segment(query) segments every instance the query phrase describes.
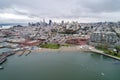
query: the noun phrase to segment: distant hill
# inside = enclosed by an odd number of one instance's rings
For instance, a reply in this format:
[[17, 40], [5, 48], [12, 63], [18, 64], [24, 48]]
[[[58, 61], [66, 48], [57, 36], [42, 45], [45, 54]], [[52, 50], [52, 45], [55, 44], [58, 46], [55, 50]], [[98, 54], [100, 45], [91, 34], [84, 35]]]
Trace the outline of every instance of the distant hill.
[[0, 24], [0, 29], [7, 29], [11, 27], [19, 25], [26, 26], [27, 26], [27, 23], [5, 23], [3, 24], [4, 23]]
[[0, 26], [12, 26], [21, 25], [26, 26], [28, 24], [26, 23], [0, 23]]

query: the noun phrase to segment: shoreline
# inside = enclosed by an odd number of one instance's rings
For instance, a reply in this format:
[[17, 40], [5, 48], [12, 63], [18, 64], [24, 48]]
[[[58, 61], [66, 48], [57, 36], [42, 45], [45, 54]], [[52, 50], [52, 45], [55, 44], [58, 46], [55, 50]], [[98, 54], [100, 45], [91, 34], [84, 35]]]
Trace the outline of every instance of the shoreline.
[[[32, 53], [47, 52], [54, 52], [58, 51], [65, 52], [65, 51], [69, 52], [73, 51], [74, 53], [74, 51], [87, 52], [91, 52], [99, 54], [112, 58], [120, 61], [120, 58], [118, 57], [107, 54], [102, 51], [98, 50], [93, 47], [88, 45], [83, 45], [85, 46], [74, 46], [64, 47], [64, 46], [58, 49], [54, 49], [44, 48], [40, 48], [35, 50], [31, 50]], [[18, 52], [15, 54], [19, 54], [22, 52]], [[27, 51], [26, 50], [26, 52], [27, 52]]]
[[47, 52], [51, 51], [49, 52], [58, 51], [79, 51], [83, 52], [90, 51], [89, 49], [82, 48], [78, 48], [81, 46], [72, 46], [68, 47], [62, 47], [58, 49], [53, 49], [45, 48], [41, 48], [36, 50], [32, 50], [32, 52], [44, 52], [49, 51]]
[[82, 47], [80, 46], [74, 46], [66, 47], [62, 47], [58, 49], [54, 49], [42, 48], [37, 50], [33, 50], [31, 51], [35, 53], [42, 52], [49, 52], [60, 51], [63, 52], [61, 51], [65, 52], [64, 51], [70, 52], [68, 51], [73, 51], [74, 53], [74, 51], [87, 52], [92, 52], [96, 53], [109, 57], [120, 61], [120, 58], [118, 57], [107, 54], [102, 51], [98, 50], [91, 46], [88, 46], [88, 44], [86, 49], [83, 45]]

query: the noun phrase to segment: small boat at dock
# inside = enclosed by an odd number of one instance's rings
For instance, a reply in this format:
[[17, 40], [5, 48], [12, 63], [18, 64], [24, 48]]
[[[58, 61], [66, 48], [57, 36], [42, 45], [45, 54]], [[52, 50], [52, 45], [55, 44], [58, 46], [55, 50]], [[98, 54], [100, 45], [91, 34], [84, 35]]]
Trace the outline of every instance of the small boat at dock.
[[4, 67], [0, 66], [0, 69], [4, 69]]

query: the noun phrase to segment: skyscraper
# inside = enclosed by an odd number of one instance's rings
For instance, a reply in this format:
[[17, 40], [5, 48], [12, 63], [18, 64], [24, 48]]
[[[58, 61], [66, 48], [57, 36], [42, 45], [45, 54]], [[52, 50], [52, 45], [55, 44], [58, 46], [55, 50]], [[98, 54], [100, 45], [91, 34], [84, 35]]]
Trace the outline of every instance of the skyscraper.
[[62, 19], [61, 24], [62, 25], [64, 25], [64, 21]]
[[49, 26], [52, 26], [52, 20], [49, 20]]

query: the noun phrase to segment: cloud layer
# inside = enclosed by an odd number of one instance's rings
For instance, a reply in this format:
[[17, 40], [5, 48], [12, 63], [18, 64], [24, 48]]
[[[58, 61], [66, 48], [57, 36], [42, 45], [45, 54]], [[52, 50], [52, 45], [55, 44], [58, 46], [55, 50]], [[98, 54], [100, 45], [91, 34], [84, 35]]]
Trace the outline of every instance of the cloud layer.
[[52, 19], [57, 20], [55, 19], [60, 19], [60, 20], [64, 19], [69, 20], [78, 20], [80, 22], [88, 22], [105, 21], [119, 21], [120, 19], [120, 0], [4, 0], [0, 1], [0, 22], [19, 22], [38, 21], [43, 18]]

